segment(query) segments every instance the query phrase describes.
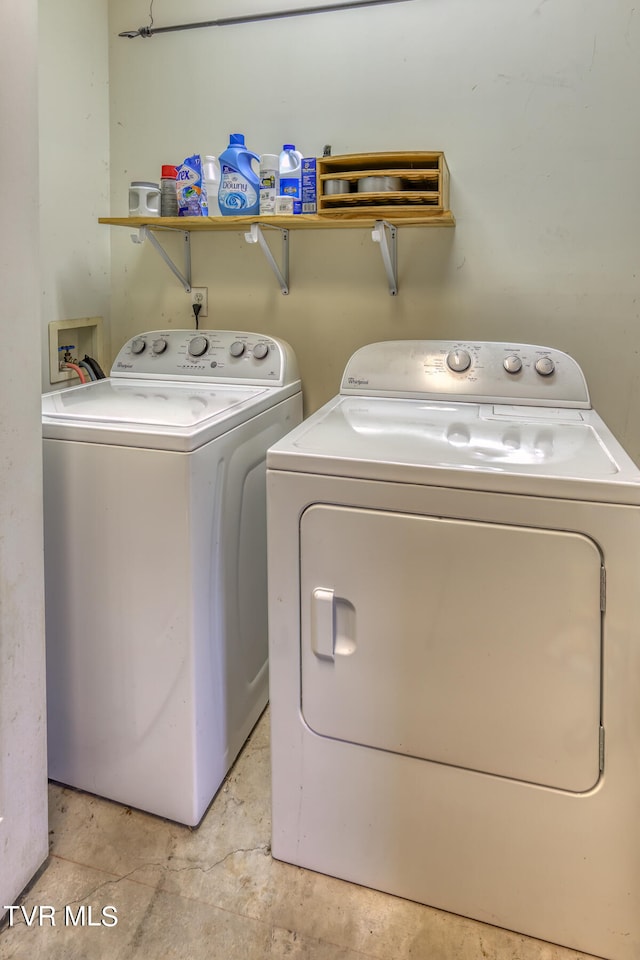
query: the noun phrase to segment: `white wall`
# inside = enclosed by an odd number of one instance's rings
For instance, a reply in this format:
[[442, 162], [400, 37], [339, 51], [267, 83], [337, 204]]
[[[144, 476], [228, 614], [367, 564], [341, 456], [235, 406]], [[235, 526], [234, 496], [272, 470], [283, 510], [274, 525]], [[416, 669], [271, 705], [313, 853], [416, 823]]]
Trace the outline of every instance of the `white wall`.
[[[209, 286], [210, 326], [249, 328], [285, 336], [297, 350], [304, 380], [307, 413], [336, 392], [344, 362], [355, 348], [369, 340], [411, 337], [459, 337], [537, 342], [567, 350], [584, 366], [595, 405], [636, 459], [640, 461], [639, 284], [637, 262], [640, 245], [640, 130], [632, 107], [640, 97], [640, 12], [633, 0], [510, 0], [417, 0], [363, 10], [126, 40], [115, 34], [148, 23], [149, 0], [111, 0], [110, 13], [112, 216], [127, 215], [127, 184], [132, 178], [157, 179], [161, 163], [176, 162], [195, 151], [220, 153], [230, 132], [244, 132], [251, 150], [276, 153], [287, 140], [311, 156], [330, 143], [335, 154], [363, 151], [444, 149], [451, 171], [455, 229], [400, 229], [398, 298], [389, 298], [379, 253], [368, 232], [351, 230], [291, 233], [291, 295], [283, 298], [259, 251], [236, 233], [193, 236], [194, 284]], [[189, 298], [148, 244], [136, 248], [122, 228], [111, 229], [113, 262], [112, 295], [114, 350], [129, 334], [158, 326], [190, 326]], [[213, 11], [208, 0], [154, 0], [155, 26], [287, 6], [287, 0], [220, 0]]]
[[109, 293], [109, 241], [95, 221], [108, 205], [108, 105], [106, 0], [62, 0], [56, 4], [27, 0], [0, 0], [0, 211], [0, 321], [6, 342], [0, 358], [0, 844], [0, 916], [4, 905], [13, 903], [48, 854], [42, 489], [41, 386], [48, 388], [47, 327], [49, 320], [107, 313]]
[[47, 830], [43, 596], [41, 428], [40, 415], [38, 217], [36, 0], [0, 0], [0, 171], [0, 209], [3, 213], [0, 234], [0, 321], [5, 347], [0, 353], [0, 851], [0, 914], [14, 899], [47, 856], [48, 834]]
[[48, 335], [48, 322], [86, 317], [103, 316], [108, 341], [110, 284], [110, 239], [96, 220], [109, 210], [109, 106], [107, 0], [58, 0], [54, 3], [39, 0], [40, 236], [42, 252], [42, 387], [50, 390]]

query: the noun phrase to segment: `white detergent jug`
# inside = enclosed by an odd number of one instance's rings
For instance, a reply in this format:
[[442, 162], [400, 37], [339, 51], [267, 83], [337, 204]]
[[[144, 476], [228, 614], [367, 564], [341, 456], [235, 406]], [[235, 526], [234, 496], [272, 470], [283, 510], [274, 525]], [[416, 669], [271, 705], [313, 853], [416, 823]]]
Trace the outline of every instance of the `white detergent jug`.
[[301, 187], [302, 177], [302, 153], [296, 150], [294, 144], [285, 144], [279, 156], [279, 168], [280, 182], [279, 195], [293, 199], [293, 214], [302, 214], [302, 191]]

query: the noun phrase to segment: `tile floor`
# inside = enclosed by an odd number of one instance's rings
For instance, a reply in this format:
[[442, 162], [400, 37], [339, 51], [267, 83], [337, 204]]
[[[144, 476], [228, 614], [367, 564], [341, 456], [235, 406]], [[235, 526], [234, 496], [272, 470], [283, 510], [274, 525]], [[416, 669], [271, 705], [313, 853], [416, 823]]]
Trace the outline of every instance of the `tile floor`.
[[[199, 828], [193, 830], [57, 785], [50, 785], [50, 858], [22, 901], [27, 911], [34, 905], [54, 906], [55, 927], [43, 917], [43, 924], [5, 923], [0, 933], [0, 960], [202, 960], [445, 960], [583, 960], [587, 955], [558, 947], [275, 861], [270, 855], [269, 721], [265, 712]], [[80, 906], [92, 907], [92, 926], [63, 924], [66, 904], [77, 918]], [[116, 907], [117, 925], [100, 925], [103, 907]]]

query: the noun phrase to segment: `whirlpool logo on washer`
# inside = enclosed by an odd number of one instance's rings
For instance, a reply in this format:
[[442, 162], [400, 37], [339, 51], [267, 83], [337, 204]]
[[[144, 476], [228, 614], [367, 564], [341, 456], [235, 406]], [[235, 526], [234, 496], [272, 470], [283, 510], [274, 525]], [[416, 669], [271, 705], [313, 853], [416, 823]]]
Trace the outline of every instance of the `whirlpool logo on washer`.
[[116, 365], [117, 368], [122, 369], [132, 369], [134, 364], [130, 363], [125, 363], [121, 361], [119, 361]]
[[367, 378], [349, 377], [347, 382], [351, 385], [368, 385], [369, 381]]

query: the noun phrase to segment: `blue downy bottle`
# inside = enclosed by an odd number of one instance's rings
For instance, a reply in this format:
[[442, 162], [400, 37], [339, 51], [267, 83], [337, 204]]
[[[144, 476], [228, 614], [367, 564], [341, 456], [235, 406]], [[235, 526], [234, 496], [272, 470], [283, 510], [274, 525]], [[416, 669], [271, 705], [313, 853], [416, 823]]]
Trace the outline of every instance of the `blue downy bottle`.
[[231, 134], [229, 144], [226, 150], [220, 154], [220, 184], [218, 194], [220, 214], [224, 216], [233, 215], [252, 216], [259, 214], [259, 174], [251, 167], [254, 159], [259, 165], [259, 156], [246, 149], [244, 135], [240, 134]]

